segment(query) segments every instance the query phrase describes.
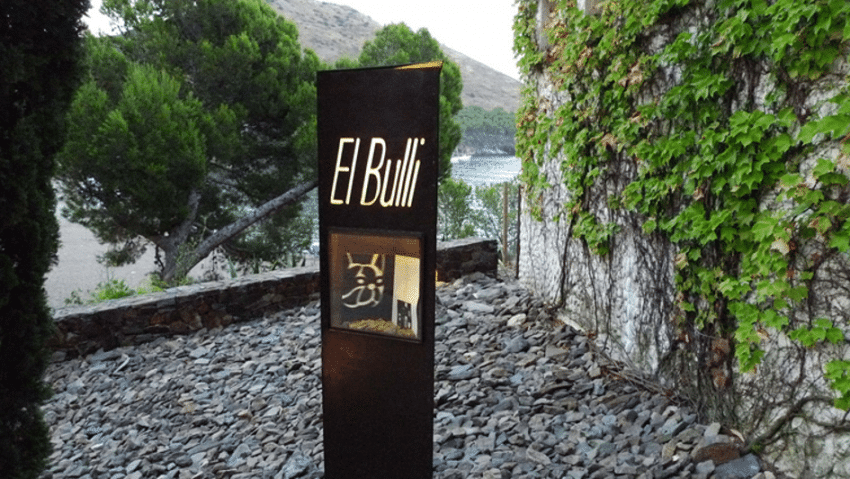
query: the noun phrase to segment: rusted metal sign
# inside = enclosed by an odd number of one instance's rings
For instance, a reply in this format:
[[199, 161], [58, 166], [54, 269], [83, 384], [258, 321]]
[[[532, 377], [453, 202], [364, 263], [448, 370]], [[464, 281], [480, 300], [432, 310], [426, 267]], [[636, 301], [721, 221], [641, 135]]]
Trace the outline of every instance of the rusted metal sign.
[[319, 72], [318, 77], [318, 136], [322, 303], [322, 368], [325, 478], [412, 479], [432, 477], [434, 369], [434, 324], [439, 91], [440, 62], [399, 67]]

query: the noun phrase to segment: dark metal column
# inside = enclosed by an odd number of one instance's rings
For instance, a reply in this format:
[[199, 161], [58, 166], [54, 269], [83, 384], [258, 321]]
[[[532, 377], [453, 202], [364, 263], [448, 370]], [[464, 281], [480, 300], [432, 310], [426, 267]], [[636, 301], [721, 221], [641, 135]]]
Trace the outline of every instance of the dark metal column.
[[318, 82], [318, 138], [321, 257], [322, 365], [325, 477], [329, 479], [415, 479], [432, 477], [434, 372], [434, 329], [439, 90], [440, 63], [404, 67], [319, 72]]

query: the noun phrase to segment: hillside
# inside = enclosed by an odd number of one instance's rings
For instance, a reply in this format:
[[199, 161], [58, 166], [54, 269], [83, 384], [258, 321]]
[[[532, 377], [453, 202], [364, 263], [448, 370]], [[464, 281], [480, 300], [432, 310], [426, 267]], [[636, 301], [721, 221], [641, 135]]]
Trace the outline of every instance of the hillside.
[[[373, 39], [374, 33], [383, 26], [371, 18], [349, 7], [313, 0], [266, 0], [275, 10], [298, 26], [302, 46], [314, 50], [323, 61], [331, 63], [342, 57], [356, 58], [364, 42]], [[488, 110], [498, 107], [510, 112], [517, 111], [521, 83], [461, 53], [441, 44], [443, 51], [460, 66], [464, 84], [462, 99], [464, 106], [476, 105]]]

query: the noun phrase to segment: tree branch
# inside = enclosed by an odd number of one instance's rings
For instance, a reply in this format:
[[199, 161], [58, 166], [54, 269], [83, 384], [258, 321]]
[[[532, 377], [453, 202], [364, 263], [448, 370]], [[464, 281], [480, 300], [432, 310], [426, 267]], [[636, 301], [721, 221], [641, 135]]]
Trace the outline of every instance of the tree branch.
[[788, 423], [802, 412], [804, 406], [810, 402], [820, 402], [832, 404], [832, 399], [824, 396], [807, 396], [800, 399], [789, 408], [784, 415], [777, 419], [769, 429], [755, 438], [748, 441], [743, 449], [746, 451], [751, 451], [754, 445], [759, 444], [763, 445], [775, 442], [776, 438], [775, 435]]
[[229, 225], [218, 230], [199, 244], [195, 249], [179, 260], [175, 266], [164, 271], [163, 279], [168, 282], [185, 275], [194, 266], [224, 242], [236, 236], [250, 226], [281, 209], [293, 203], [318, 185], [317, 179], [300, 184], [281, 195], [265, 203], [253, 211], [238, 219]]

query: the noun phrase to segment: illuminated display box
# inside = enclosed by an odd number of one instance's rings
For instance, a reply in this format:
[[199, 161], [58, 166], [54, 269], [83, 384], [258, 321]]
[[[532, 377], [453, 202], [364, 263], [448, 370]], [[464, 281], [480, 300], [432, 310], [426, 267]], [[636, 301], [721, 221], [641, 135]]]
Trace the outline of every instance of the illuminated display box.
[[421, 340], [422, 327], [421, 323], [422, 311], [420, 293], [422, 286], [422, 240], [416, 236], [391, 235], [365, 231], [345, 232], [331, 230], [329, 244], [331, 288], [331, 327], [383, 334], [409, 339]]

